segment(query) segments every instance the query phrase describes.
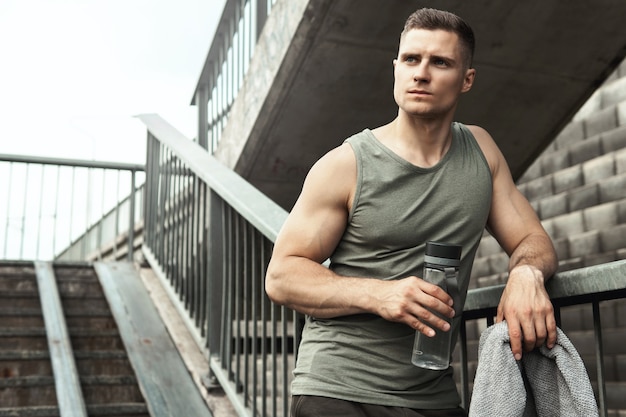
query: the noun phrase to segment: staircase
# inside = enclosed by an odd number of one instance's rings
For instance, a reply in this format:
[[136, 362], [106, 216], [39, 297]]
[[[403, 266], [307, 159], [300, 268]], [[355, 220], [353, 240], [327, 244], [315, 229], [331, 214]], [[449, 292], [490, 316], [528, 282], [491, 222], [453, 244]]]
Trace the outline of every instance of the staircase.
[[[2, 262], [0, 266], [0, 417], [114, 416], [121, 417], [138, 417], [179, 415], [212, 416], [201, 398], [159, 317], [131, 264], [96, 265], [98, 272], [90, 265]], [[59, 314], [55, 314], [55, 286], [58, 291]], [[128, 303], [138, 304], [135, 308], [129, 308]], [[120, 322], [120, 312], [125, 315]], [[72, 392], [74, 381], [77, 388]]]
[[[57, 266], [54, 272], [67, 327], [86, 408], [89, 416], [150, 416], [125, 350], [119, 332], [93, 268], [88, 266]], [[32, 264], [21, 263], [0, 265], [0, 312], [1, 318], [0, 337], [0, 416], [60, 416], [51, 361], [35, 269]]]

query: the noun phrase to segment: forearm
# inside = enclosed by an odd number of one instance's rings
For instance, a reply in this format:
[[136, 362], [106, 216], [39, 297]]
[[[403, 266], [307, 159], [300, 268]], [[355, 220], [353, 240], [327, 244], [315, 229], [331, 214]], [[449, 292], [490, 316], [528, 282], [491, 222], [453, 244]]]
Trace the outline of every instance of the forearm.
[[558, 265], [558, 261], [554, 247], [550, 238], [546, 234], [540, 233], [536, 233], [527, 236], [517, 247], [510, 256], [509, 268], [509, 272], [518, 267], [525, 266], [534, 268], [541, 273], [544, 281], [550, 278], [556, 272]]
[[291, 256], [270, 263], [266, 277], [266, 291], [271, 300], [277, 304], [284, 305], [301, 313], [320, 318], [329, 318], [361, 313], [371, 312], [374, 304], [371, 300], [371, 294], [376, 294], [375, 286], [379, 280], [340, 276], [314, 261], [301, 257]]

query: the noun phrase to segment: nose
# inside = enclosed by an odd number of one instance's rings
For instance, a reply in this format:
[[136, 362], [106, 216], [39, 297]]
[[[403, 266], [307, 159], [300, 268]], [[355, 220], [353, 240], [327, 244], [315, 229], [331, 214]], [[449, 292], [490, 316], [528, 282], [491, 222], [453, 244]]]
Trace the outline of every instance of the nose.
[[423, 60], [420, 64], [416, 66], [414, 70], [413, 77], [414, 81], [419, 82], [428, 82], [430, 79], [430, 73], [427, 60]]

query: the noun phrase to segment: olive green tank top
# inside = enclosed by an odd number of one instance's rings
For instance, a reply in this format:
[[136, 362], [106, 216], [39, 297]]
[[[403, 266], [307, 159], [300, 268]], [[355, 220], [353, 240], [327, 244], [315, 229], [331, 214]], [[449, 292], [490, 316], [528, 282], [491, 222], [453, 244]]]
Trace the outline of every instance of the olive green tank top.
[[[340, 275], [390, 280], [403, 278], [412, 275], [421, 276], [426, 241], [433, 240], [462, 245], [463, 249], [459, 277], [459, 286], [463, 303], [467, 291], [472, 263], [486, 223], [491, 204], [492, 182], [490, 168], [472, 133], [463, 124], [453, 123], [453, 137], [450, 149], [435, 166], [428, 168], [417, 167], [400, 157], [377, 140], [369, 129], [346, 139], [355, 152], [357, 167], [356, 191], [346, 230], [331, 258], [330, 268]], [[390, 322], [370, 313], [327, 319], [307, 318], [299, 351], [292, 389], [293, 395], [316, 395], [364, 403], [424, 409], [457, 407], [460, 402], [453, 379], [451, 367], [445, 371], [424, 370], [410, 364], [415, 331], [404, 324]], [[459, 320], [453, 320], [453, 341], [457, 338]]]

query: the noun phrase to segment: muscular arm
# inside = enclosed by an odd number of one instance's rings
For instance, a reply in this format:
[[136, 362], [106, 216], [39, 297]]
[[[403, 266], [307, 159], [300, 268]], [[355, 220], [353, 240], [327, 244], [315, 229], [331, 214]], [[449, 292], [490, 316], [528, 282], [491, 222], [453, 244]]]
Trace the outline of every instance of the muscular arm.
[[473, 126], [472, 131], [480, 144], [493, 172], [493, 193], [491, 210], [488, 225], [490, 231], [510, 257], [509, 268], [509, 277], [501, 298], [497, 312], [497, 321], [507, 321], [513, 354], [517, 359], [521, 358], [522, 350], [528, 351], [545, 343], [550, 349], [556, 343], [556, 325], [553, 308], [544, 286], [545, 282], [555, 273], [558, 263], [555, 251], [551, 240], [545, 231], [532, 207], [516, 187], [503, 156], [487, 132]]
[[266, 292], [272, 301], [316, 318], [327, 318], [360, 313], [373, 313], [391, 321], [402, 322], [427, 334], [434, 334], [424, 322], [429, 322], [436, 327], [447, 330], [448, 324], [428, 311], [427, 307], [449, 316], [453, 315], [452, 300], [443, 290], [416, 277], [409, 277], [394, 282], [365, 277], [350, 277], [340, 276], [321, 265], [332, 253], [340, 240], [347, 224], [348, 215], [356, 182], [356, 164], [353, 151], [347, 143], [327, 154], [314, 165], [306, 178], [302, 192], [281, 230], [276, 241], [266, 277]]

